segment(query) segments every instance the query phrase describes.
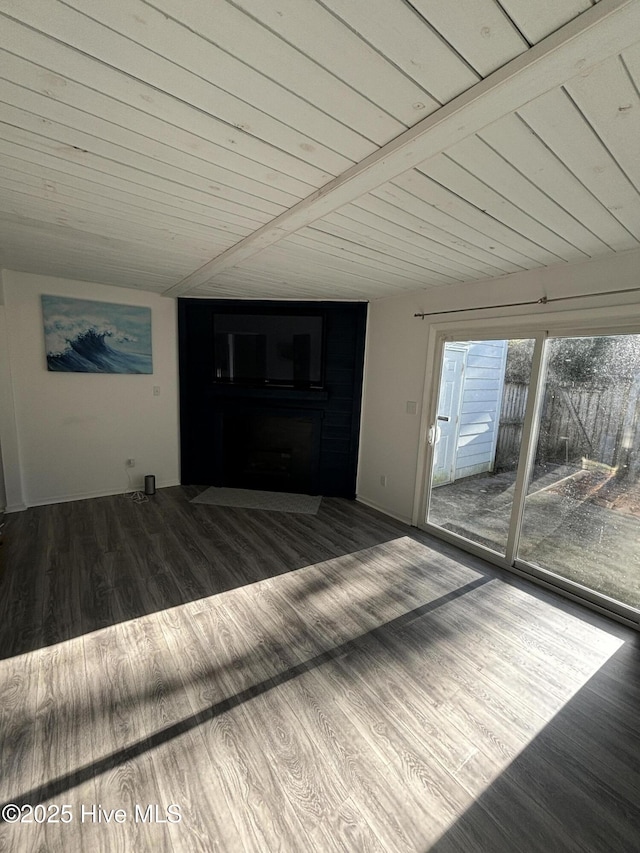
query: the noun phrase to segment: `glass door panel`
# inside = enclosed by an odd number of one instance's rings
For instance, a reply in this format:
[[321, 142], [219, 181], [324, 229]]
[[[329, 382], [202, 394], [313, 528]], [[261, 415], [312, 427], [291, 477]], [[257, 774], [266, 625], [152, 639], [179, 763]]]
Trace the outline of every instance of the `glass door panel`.
[[447, 342], [444, 346], [433, 443], [432, 466], [426, 521], [504, 556], [506, 551], [530, 378], [534, 340], [474, 340]]
[[539, 417], [535, 458], [529, 477], [517, 555], [519, 559], [635, 608], [640, 608], [640, 335], [549, 338], [543, 401]]

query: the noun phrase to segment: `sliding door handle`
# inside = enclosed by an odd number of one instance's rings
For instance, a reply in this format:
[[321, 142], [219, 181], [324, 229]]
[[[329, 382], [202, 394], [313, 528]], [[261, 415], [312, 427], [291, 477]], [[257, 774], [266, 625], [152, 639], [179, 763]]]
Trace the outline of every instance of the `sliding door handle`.
[[437, 423], [429, 427], [427, 437], [427, 443], [431, 446], [435, 446], [438, 442], [440, 438], [441, 434], [441, 430]]

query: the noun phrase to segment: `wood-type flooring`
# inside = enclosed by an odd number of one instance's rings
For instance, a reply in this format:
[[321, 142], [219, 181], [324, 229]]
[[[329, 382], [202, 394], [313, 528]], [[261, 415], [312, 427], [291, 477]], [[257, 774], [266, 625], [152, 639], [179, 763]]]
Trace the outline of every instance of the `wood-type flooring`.
[[0, 825], [0, 851], [109, 851], [325, 852], [336, 851], [471, 853], [639, 851], [640, 847], [640, 655], [638, 635], [357, 503], [325, 498], [317, 516], [192, 505], [197, 487], [174, 487], [139, 505], [117, 496], [30, 509], [7, 517], [0, 588], [0, 805], [12, 804]]

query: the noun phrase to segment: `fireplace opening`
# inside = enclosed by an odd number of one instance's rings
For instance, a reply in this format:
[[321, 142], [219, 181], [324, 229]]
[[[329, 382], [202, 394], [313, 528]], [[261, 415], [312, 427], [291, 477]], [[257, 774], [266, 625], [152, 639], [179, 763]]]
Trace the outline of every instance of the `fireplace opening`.
[[317, 418], [287, 414], [257, 413], [224, 414], [223, 425], [224, 485], [232, 487], [315, 494], [318, 461]]

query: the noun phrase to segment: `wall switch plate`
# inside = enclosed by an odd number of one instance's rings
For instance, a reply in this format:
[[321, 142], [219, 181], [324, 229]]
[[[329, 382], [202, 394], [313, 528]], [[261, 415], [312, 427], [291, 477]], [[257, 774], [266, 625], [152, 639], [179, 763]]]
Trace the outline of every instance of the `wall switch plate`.
[[407, 401], [406, 406], [406, 412], [409, 414], [415, 415], [417, 411], [417, 405], [416, 401]]
[[159, 396], [160, 394], [160, 386], [158, 385], [154, 385], [153, 388], [153, 396]]
[[135, 459], [133, 458], [130, 458], [126, 459], [125, 464], [127, 468], [131, 468], [135, 467]]
[[380, 482], [381, 486], [386, 487], [387, 483], [387, 476], [385, 475], [381, 475], [380, 478]]

